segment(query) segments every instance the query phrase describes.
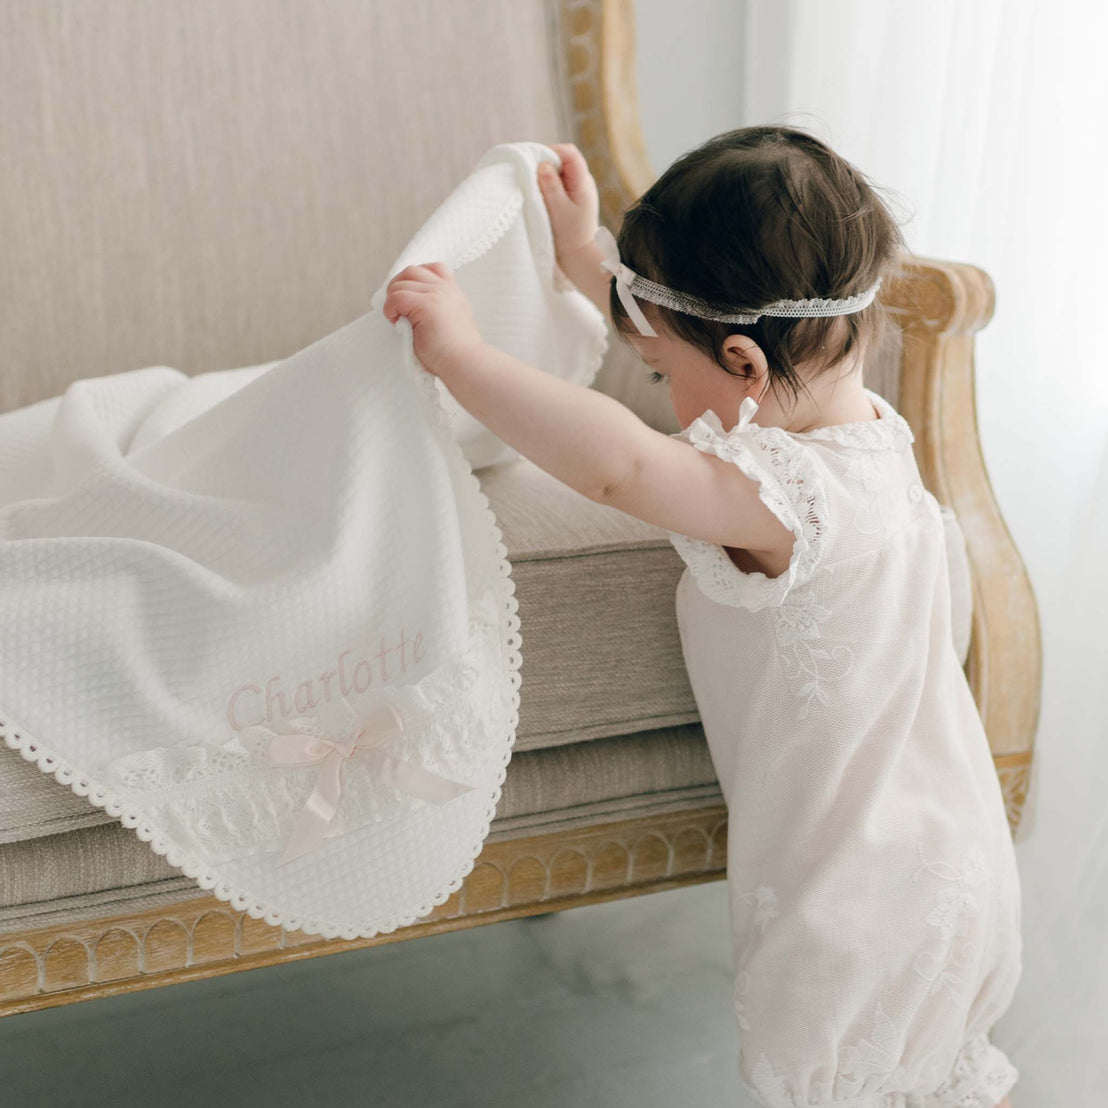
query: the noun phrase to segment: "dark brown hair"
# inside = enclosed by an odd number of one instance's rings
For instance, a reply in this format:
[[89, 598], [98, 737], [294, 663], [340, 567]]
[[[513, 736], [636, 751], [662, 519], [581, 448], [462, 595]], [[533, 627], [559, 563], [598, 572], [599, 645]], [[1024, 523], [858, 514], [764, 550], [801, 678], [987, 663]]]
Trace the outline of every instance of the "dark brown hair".
[[[844, 361], [856, 348], [875, 349], [891, 324], [881, 299], [890, 278], [898, 273], [907, 249], [900, 227], [868, 178], [817, 137], [798, 128], [771, 125], [740, 128], [720, 134], [679, 157], [626, 212], [617, 239], [621, 261], [640, 275], [681, 292], [698, 296], [724, 311], [753, 310], [780, 299], [843, 298], [858, 294], [883, 278], [876, 299], [862, 311], [838, 317], [761, 317], [753, 324], [722, 323], [636, 299], [654, 328], [689, 342], [732, 373], [723, 356], [723, 340], [736, 332], [754, 339], [766, 357], [774, 392], [780, 383], [796, 398], [806, 385], [795, 368], [811, 360], [821, 374]], [[610, 315], [620, 334], [638, 334], [618, 298], [613, 277], [610, 287]]]

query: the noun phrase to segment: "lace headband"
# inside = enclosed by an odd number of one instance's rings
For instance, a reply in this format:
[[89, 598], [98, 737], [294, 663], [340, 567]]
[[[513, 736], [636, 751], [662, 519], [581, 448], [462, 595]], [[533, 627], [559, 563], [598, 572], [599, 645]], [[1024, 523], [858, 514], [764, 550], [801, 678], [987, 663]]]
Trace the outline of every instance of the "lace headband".
[[779, 300], [759, 309], [735, 313], [718, 310], [701, 298], [674, 290], [642, 277], [620, 261], [616, 239], [608, 228], [602, 225], [597, 228], [594, 238], [604, 255], [600, 266], [615, 276], [617, 293], [624, 307], [641, 334], [657, 338], [656, 333], [635, 301], [635, 296], [684, 313], [723, 322], [754, 323], [760, 316], [795, 317], [836, 316], [859, 311], [872, 303], [881, 284], [881, 280], [860, 294], [845, 299], [823, 299]]

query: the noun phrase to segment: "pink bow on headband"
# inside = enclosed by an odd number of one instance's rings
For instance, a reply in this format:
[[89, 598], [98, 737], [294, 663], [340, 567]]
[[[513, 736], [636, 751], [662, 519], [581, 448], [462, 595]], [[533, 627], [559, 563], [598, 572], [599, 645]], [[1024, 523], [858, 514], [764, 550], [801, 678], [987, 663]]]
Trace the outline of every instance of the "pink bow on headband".
[[636, 275], [634, 271], [620, 261], [617, 242], [611, 230], [600, 224], [594, 234], [594, 240], [605, 255], [600, 265], [615, 276], [617, 293], [623, 306], [641, 334], [652, 337], [657, 337], [631, 292], [630, 283]]
[[[403, 731], [403, 721], [393, 704], [377, 704], [369, 711], [358, 714], [351, 735], [343, 742], [299, 730], [274, 735], [268, 746], [268, 759], [274, 767], [300, 767], [323, 763], [312, 792], [294, 817], [293, 829], [279, 864], [283, 864], [316, 849], [321, 845], [336, 814], [342, 790], [343, 764], [359, 750], [366, 755], [373, 771], [384, 784], [437, 804], [442, 804], [474, 788], [405, 761], [385, 748]], [[298, 721], [289, 724], [297, 729]]]

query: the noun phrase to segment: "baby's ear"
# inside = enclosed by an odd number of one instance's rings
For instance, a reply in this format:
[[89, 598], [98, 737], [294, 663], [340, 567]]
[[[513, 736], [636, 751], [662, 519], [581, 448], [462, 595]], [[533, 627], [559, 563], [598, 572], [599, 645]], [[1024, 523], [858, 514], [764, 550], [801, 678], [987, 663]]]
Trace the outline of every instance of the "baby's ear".
[[723, 354], [733, 372], [753, 380], [757, 379], [768, 372], [768, 365], [763, 351], [756, 341], [748, 336], [736, 333], [725, 338], [723, 345]]

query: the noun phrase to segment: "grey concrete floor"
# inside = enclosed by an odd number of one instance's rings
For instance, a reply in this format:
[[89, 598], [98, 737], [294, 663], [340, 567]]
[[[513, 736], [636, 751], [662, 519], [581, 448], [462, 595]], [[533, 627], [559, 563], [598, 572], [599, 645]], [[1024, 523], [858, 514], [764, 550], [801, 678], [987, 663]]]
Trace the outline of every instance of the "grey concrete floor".
[[375, 1108], [745, 1108], [737, 1071], [737, 1032], [732, 1011], [726, 883], [715, 882], [556, 913], [0, 1019], [0, 1104], [5, 1108], [233, 1106], [371, 1106]]

